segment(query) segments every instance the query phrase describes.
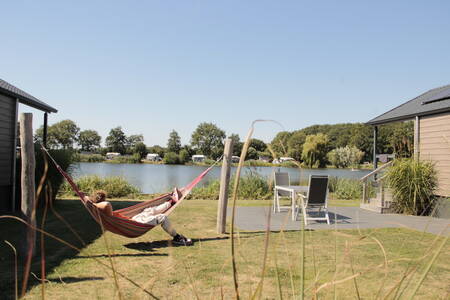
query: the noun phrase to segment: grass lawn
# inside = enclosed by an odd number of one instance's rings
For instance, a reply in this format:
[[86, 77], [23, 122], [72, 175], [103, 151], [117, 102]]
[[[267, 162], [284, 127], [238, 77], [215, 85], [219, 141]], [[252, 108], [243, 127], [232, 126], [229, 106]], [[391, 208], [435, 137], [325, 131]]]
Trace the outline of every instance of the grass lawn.
[[[85, 246], [57, 219], [50, 213], [46, 227], [48, 231], [82, 248], [80, 253], [46, 237], [47, 280], [45, 286], [45, 298], [50, 299], [119, 299], [112, 271], [98, 263], [111, 264], [105, 242], [109, 244], [113, 263], [116, 270], [146, 289], [156, 298], [183, 299], [216, 299], [222, 296], [226, 299], [234, 298], [229, 235], [217, 235], [215, 230], [217, 201], [203, 200], [187, 200], [170, 216], [176, 230], [196, 240], [193, 247], [176, 247], [167, 242], [169, 237], [158, 227], [138, 239], [129, 239], [109, 233], [103, 235], [79, 201], [67, 200], [57, 201], [56, 208], [84, 239]], [[322, 299], [335, 299], [356, 299], [358, 294], [363, 299], [385, 298], [392, 299], [403, 275], [408, 275], [401, 285], [402, 299], [408, 298], [444, 238], [411, 230], [393, 228], [368, 230], [327, 230], [305, 231], [305, 293], [309, 300], [318, 288], [318, 296]], [[262, 299], [274, 299], [278, 297], [278, 285], [284, 299], [298, 298], [301, 280], [301, 231], [270, 232], [265, 273], [262, 291]], [[236, 257], [240, 295], [246, 300], [255, 292], [261, 278], [266, 236], [265, 232], [238, 232], [236, 242]], [[0, 220], [0, 299], [14, 298], [14, 253], [2, 240], [8, 240], [17, 246], [22, 226], [11, 220]], [[450, 242], [447, 241], [417, 292], [416, 299], [448, 299], [450, 286]], [[119, 276], [117, 282], [122, 299], [154, 299], [131, 283]], [[42, 286], [32, 274], [26, 299], [41, 299]], [[32, 270], [36, 277], [40, 276], [39, 251]], [[118, 200], [113, 202], [115, 208], [131, 205], [129, 201]], [[239, 201], [240, 205], [256, 204], [251, 201]], [[339, 284], [325, 285], [334, 280]], [[391, 290], [395, 291], [387, 296]]]

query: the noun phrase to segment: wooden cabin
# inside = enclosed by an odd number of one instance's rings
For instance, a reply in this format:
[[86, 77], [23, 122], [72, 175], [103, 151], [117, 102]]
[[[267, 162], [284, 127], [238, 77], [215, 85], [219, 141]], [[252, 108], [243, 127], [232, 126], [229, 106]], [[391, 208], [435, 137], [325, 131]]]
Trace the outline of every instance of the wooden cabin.
[[12, 212], [20, 208], [16, 202], [15, 196], [16, 174], [16, 149], [18, 113], [19, 103], [35, 108], [44, 112], [44, 144], [46, 139], [47, 117], [48, 113], [56, 113], [57, 110], [18, 88], [1, 79], [0, 80], [0, 211], [5, 212]]
[[430, 90], [407, 102], [402, 104], [383, 114], [369, 121], [368, 124], [374, 125], [374, 166], [376, 170], [376, 150], [377, 126], [388, 123], [401, 121], [414, 120], [414, 156], [419, 159], [424, 160], [429, 160], [434, 162], [438, 177], [438, 186], [437, 195], [446, 197], [450, 197], [450, 84]]

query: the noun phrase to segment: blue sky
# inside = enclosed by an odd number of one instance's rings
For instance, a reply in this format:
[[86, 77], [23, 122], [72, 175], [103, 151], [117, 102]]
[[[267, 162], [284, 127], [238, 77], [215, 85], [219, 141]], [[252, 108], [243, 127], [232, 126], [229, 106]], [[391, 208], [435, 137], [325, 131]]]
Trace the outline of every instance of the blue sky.
[[[165, 145], [172, 128], [180, 134], [183, 143], [188, 143], [192, 132], [200, 122], [213, 122], [229, 134], [237, 133], [244, 138], [253, 119], [275, 119], [282, 123], [285, 130], [294, 130], [315, 124], [351, 122], [364, 122], [432, 88], [450, 83], [450, 1], [110, 1], [5, 1], [1, 6], [0, 77], [58, 109], [59, 113], [50, 115], [50, 123], [70, 118], [82, 129], [95, 129], [105, 138], [111, 128], [121, 125], [126, 134], [143, 134], [147, 145]], [[269, 142], [281, 128], [271, 123], [259, 123], [254, 136]], [[42, 124], [42, 113], [23, 107], [19, 110], [36, 112], [35, 128]]]

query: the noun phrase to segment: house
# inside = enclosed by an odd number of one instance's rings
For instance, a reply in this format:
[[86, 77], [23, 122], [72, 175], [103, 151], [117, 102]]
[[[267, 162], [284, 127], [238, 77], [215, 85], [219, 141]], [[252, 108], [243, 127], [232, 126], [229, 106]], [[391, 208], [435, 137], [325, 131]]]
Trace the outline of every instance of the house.
[[206, 156], [204, 155], [193, 155], [192, 157], [192, 161], [195, 162], [204, 162], [206, 158]]
[[146, 159], [150, 161], [160, 161], [163, 159], [158, 155], [160, 154], [154, 153], [150, 153], [146, 155]]
[[295, 159], [291, 157], [280, 157], [279, 160], [280, 163], [291, 161], [295, 161]]
[[269, 156], [262, 155], [260, 156], [259, 156], [258, 160], [261, 161], [268, 163], [272, 162], [271, 161], [271, 157]]
[[0, 116], [0, 211], [12, 212], [18, 210], [20, 206], [16, 199], [16, 144], [18, 128], [17, 124], [18, 120], [18, 108], [20, 103], [44, 112], [44, 127], [43, 142], [46, 146], [48, 113], [56, 113], [57, 110], [20, 89], [1, 79], [0, 80], [0, 107], [1, 111]]
[[[450, 85], [446, 85], [428, 91], [411, 100], [400, 105], [377, 117], [366, 123], [374, 126], [374, 144], [375, 146], [377, 140], [378, 126], [392, 122], [398, 122], [410, 120], [414, 120], [414, 155], [417, 159], [424, 160], [429, 160], [435, 163], [435, 167], [438, 177], [438, 187], [437, 194], [446, 197], [450, 197]], [[377, 160], [376, 147], [374, 146], [374, 164], [375, 170], [377, 167]]]
[[121, 154], [117, 152], [107, 152], [106, 154], [106, 158], [108, 159], [112, 159], [116, 157], [121, 156]]

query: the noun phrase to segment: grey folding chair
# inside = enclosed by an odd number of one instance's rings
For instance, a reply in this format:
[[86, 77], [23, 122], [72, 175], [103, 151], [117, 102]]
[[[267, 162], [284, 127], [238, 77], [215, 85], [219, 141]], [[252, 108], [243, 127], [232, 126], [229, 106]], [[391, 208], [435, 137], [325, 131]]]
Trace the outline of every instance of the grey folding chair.
[[277, 186], [289, 186], [290, 182], [289, 173], [285, 172], [275, 172], [274, 175], [274, 199], [273, 208], [274, 212], [280, 212], [280, 198], [283, 197], [290, 197], [292, 200], [293, 196], [292, 193], [287, 191], [281, 190], [278, 189]]
[[[307, 225], [307, 220], [326, 220], [329, 226], [330, 223], [327, 206], [328, 196], [328, 184], [329, 180], [328, 175], [310, 175], [309, 182], [309, 186], [307, 194], [308, 195], [298, 194], [300, 202], [299, 207], [297, 214], [300, 213], [301, 208], [302, 212], [305, 225]], [[308, 211], [314, 212], [319, 215], [322, 211], [324, 215], [323, 217], [309, 217]]]

